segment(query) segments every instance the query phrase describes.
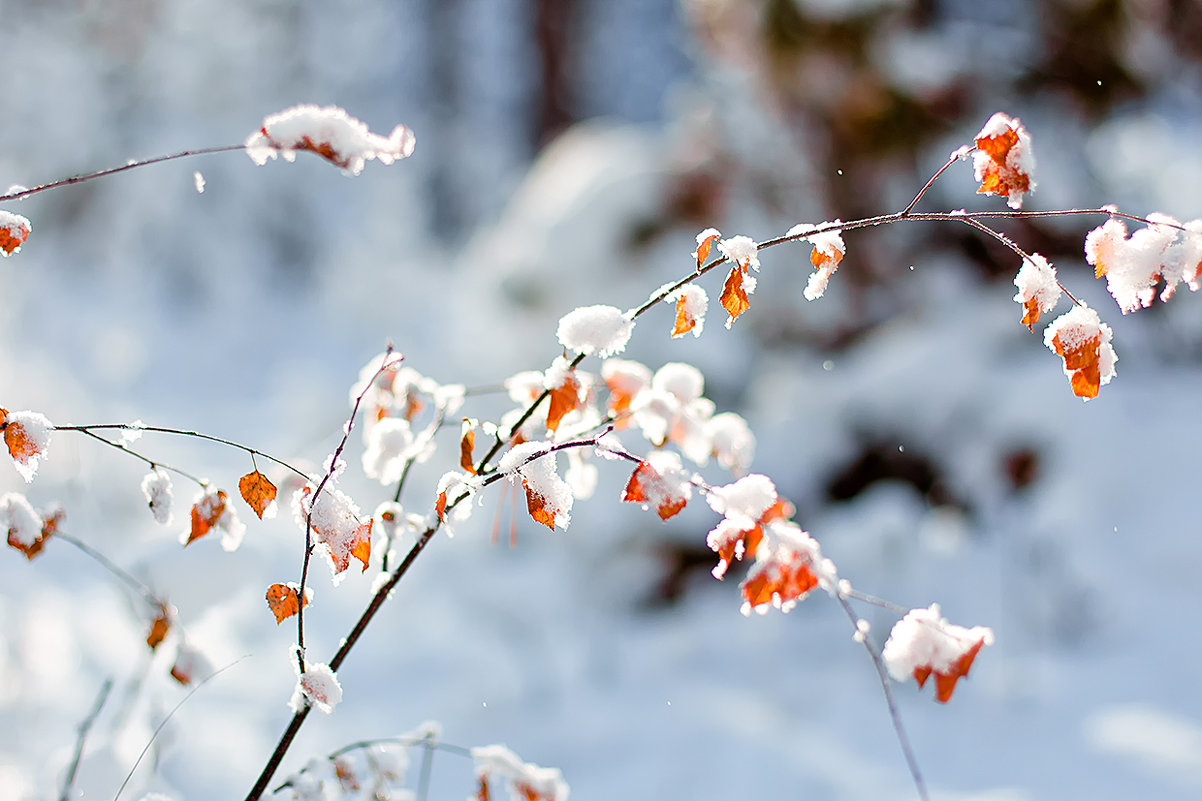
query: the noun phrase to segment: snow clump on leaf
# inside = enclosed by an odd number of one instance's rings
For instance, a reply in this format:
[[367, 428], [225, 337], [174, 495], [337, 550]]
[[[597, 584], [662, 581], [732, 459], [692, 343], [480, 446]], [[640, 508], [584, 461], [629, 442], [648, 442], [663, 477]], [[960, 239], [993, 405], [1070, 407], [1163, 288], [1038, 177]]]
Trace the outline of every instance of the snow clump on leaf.
[[267, 117], [260, 129], [249, 136], [244, 145], [250, 158], [260, 166], [282, 154], [287, 161], [294, 161], [297, 150], [313, 152], [339, 167], [348, 175], [358, 175], [368, 160], [376, 159], [385, 165], [404, 158], [413, 152], [415, 141], [413, 133], [403, 125], [397, 125], [387, 138], [370, 132], [366, 124], [349, 116], [345, 110], [332, 106], [299, 105]]
[[623, 351], [633, 331], [634, 321], [625, 313], [615, 307], [604, 305], [596, 305], [577, 308], [560, 319], [557, 330], [557, 337], [561, 345], [568, 350], [589, 355], [595, 354], [603, 358]]
[[994, 640], [992, 629], [980, 626], [969, 629], [951, 624], [941, 616], [938, 604], [932, 604], [928, 609], [912, 609], [893, 628], [881, 654], [890, 675], [897, 681], [903, 681], [912, 675], [921, 689], [932, 673], [936, 678], [936, 699], [945, 704], [951, 698], [957, 679], [966, 676], [977, 654], [983, 646], [992, 644]]
[[172, 518], [172, 503], [173, 495], [171, 478], [163, 469], [155, 467], [142, 480], [141, 487], [156, 522], [162, 525], [170, 525]]
[[36, 474], [41, 459], [45, 457], [51, 438], [53, 425], [47, 417], [37, 412], [29, 411], [9, 412], [0, 408], [0, 429], [3, 429], [4, 441], [14, 461], [14, 467], [27, 483], [31, 482]]

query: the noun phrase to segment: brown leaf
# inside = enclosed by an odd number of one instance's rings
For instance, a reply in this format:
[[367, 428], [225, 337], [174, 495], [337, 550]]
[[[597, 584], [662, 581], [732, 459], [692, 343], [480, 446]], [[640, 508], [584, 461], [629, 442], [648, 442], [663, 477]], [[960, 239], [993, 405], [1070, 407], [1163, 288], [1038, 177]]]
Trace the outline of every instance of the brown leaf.
[[242, 477], [239, 481], [239, 488], [242, 498], [255, 512], [259, 518], [263, 519], [264, 512], [277, 496], [277, 488], [265, 475], [256, 470]]

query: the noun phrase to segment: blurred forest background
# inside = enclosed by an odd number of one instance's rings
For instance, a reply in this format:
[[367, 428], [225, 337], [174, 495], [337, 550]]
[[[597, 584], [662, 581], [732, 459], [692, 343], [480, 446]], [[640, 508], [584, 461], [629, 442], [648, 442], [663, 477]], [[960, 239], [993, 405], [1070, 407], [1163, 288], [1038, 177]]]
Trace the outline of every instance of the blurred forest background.
[[[1034, 139], [1039, 187], [1024, 206], [1039, 209], [1116, 205], [1131, 213], [1202, 217], [1202, 6], [1189, 0], [914, 0], [249, 0], [1, 1], [6, 123], [0, 130], [0, 183], [29, 185], [167, 152], [241, 142], [268, 114], [301, 102], [339, 105], [380, 132], [402, 122], [418, 135], [413, 158], [348, 179], [315, 158], [256, 167], [240, 154], [209, 155], [42, 194], [9, 208], [33, 220], [29, 244], [2, 265], [0, 404], [71, 423], [130, 422], [193, 428], [317, 465], [336, 441], [357, 370], [391, 340], [419, 373], [475, 387], [551, 363], [556, 320], [579, 304], [634, 305], [690, 269], [694, 234], [710, 226], [763, 241], [798, 224], [901, 210], [932, 173], [997, 110], [1020, 117]], [[854, 232], [826, 297], [807, 303], [808, 248], [767, 250], [751, 311], [725, 332], [714, 280], [705, 336], [669, 341], [669, 309], [640, 323], [627, 355], [655, 367], [670, 360], [697, 364], [719, 409], [744, 413], [760, 441], [753, 469], [770, 475], [853, 585], [909, 607], [938, 601], [955, 624], [992, 626], [999, 637], [946, 709], [905, 684], [896, 692], [936, 799], [1195, 798], [1202, 787], [1202, 689], [1196, 680], [1201, 543], [1195, 507], [1202, 316], [1192, 293], [1124, 318], [1084, 262], [1081, 242], [1098, 217], [1010, 221], [998, 227], [1058, 266], [1063, 283], [1114, 327], [1119, 376], [1088, 406], [1071, 396], [1058, 359], [1018, 322], [1013, 253], [965, 226], [919, 222]], [[562, 768], [575, 797], [745, 798], [786, 793], [844, 800], [914, 797], [872, 669], [836, 605], [815, 597], [787, 616], [743, 619], [733, 580], [713, 582], [709, 509], [692, 508], [668, 525], [614, 502], [626, 477], [603, 469], [598, 497], [576, 509], [571, 531], [549, 535], [521, 519], [518, 549], [489, 546], [490, 523], [513, 515], [499, 493], [459, 538], [437, 541], [340, 674], [347, 699], [332, 717], [309, 720], [284, 773], [347, 742], [441, 720], [452, 743], [509, 742], [525, 759]], [[139, 463], [61, 433], [35, 484], [0, 476], [0, 489], [65, 505], [71, 532], [169, 594], [189, 632], [217, 667], [243, 659], [193, 698], [166, 728], [135, 785], [187, 799], [236, 797], [248, 788], [288, 717], [290, 637], [263, 609], [263, 589], [300, 571], [293, 523], [251, 524], [246, 546], [230, 555], [203, 541], [185, 551], [143, 509]], [[109, 797], [180, 690], [146, 651], [137, 601], [80, 553], [54, 547], [30, 565], [13, 552], [0, 566], [0, 796], [25, 800], [55, 796], [81, 720], [106, 676], [118, 686], [93, 735], [77, 787], [89, 798]], [[371, 575], [334, 590], [319, 576], [314, 647], [331, 650], [365, 601]], [[248, 471], [241, 454], [146, 437], [142, 449], [221, 483]], [[958, 164], [925, 196], [926, 209], [996, 208]], [[435, 769], [434, 798], [470, 793], [470, 767], [447, 760]], [[440, 452], [407, 501], [415, 512], [449, 461]], [[387, 491], [347, 477], [361, 508], [371, 510]], [[879, 645], [894, 617], [865, 608]], [[484, 400], [464, 414], [498, 416], [504, 402]]]

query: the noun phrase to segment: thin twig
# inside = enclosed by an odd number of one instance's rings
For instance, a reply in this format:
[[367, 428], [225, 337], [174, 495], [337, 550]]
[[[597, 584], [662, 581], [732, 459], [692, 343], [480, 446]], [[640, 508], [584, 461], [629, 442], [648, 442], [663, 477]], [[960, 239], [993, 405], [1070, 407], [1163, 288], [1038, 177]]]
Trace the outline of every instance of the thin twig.
[[132, 778], [137, 768], [161, 731], [179, 709], [202, 687], [215, 677], [244, 659], [246, 657], [239, 657], [238, 659], [220, 668], [207, 676], [190, 689], [188, 693], [177, 703], [155, 729], [114, 796], [113, 801], [117, 801]]
[[135, 457], [154, 467], [163, 467], [204, 485], [202, 480], [180, 470], [151, 459], [124, 444], [99, 436], [94, 432], [106, 430], [120, 430], [168, 434], [207, 441], [227, 446], [248, 453], [252, 458], [260, 456], [290, 471], [307, 480], [311, 480], [310, 476], [287, 462], [255, 448], [227, 439], [195, 431], [165, 427], [128, 424], [95, 424], [91, 425], [56, 425], [51, 428], [55, 431], [74, 431], [83, 433]]
[[68, 801], [77, 773], [89, 732], [99, 715], [105, 703], [112, 688], [113, 680], [110, 678], [105, 680], [89, 714], [80, 724], [74, 754], [66, 775], [60, 797], [60, 801]]
[[163, 601], [147, 585], [119, 566], [105, 555], [91, 546], [69, 534], [55, 532], [54, 538], [69, 543], [100, 564], [116, 577], [128, 585], [148, 602], [155, 606], [164, 606]]
[[[921, 801], [929, 801], [929, 797], [921, 772], [904, 727], [896, 704], [883, 660], [865, 636], [862, 642], [874, 665], [886, 702], [897, 739], [910, 772], [916, 790]], [[835, 596], [854, 627], [858, 627], [858, 619], [844, 594], [838, 591]]]
[[245, 145], [239, 144], [184, 151], [173, 154], [141, 160], [131, 161], [123, 165], [61, 179], [31, 188], [26, 188], [0, 196], [0, 202], [22, 199], [31, 195], [57, 188], [81, 183], [146, 166], [173, 160], [208, 154], [241, 150], [245, 150]]
[[[389, 358], [393, 353], [393, 345], [389, 343], [381, 361], [381, 365], [366, 384], [356, 399], [345, 427], [342, 439], [331, 457], [329, 467], [309, 499], [309, 507], [306, 517], [305, 546], [301, 577], [297, 596], [304, 600], [308, 571], [314, 546], [312, 537], [313, 527], [312, 523], [313, 511], [323, 490], [336, 472], [341, 455], [346, 446], [362, 401], [379, 376], [387, 370], [400, 364], [403, 357], [398, 356], [396, 360], [390, 362]], [[298, 649], [299, 675], [305, 673], [303, 600], [298, 605]]]

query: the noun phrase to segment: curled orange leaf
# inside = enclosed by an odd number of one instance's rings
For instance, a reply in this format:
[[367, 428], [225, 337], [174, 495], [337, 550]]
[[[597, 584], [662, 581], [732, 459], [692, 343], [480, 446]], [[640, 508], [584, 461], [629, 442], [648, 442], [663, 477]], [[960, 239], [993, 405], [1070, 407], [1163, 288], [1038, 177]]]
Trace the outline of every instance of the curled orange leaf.
[[741, 315], [748, 310], [750, 305], [748, 296], [744, 288], [744, 281], [745, 273], [743, 268], [736, 264], [729, 273], [720, 296], [720, 303], [729, 314], [728, 326]]

